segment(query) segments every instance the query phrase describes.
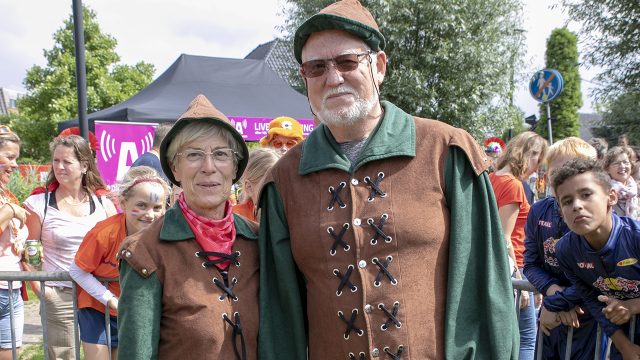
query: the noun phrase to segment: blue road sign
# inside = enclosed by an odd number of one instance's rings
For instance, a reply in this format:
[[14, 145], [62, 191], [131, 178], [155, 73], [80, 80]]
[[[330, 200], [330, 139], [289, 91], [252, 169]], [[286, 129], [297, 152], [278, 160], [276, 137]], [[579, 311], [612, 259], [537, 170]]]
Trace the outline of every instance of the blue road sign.
[[560, 72], [552, 69], [544, 69], [535, 73], [530, 81], [529, 87], [530, 93], [535, 100], [543, 103], [551, 101], [558, 97], [562, 92], [564, 85], [564, 81]]

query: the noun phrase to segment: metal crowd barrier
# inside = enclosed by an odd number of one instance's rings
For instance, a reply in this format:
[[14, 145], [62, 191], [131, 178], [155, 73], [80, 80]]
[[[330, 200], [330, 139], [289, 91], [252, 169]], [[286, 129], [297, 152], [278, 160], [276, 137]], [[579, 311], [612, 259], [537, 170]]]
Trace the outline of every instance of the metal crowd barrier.
[[[38, 271], [34, 272], [12, 271], [0, 271], [0, 281], [7, 281], [9, 294], [12, 293], [14, 281], [40, 281], [40, 293], [39, 297], [40, 303], [40, 314], [43, 332], [44, 359], [48, 360], [48, 333], [46, 317], [46, 305], [44, 299], [46, 281], [69, 281], [72, 285], [72, 291], [74, 315], [75, 358], [80, 360], [80, 342], [78, 326], [77, 299], [77, 285], [72, 279], [68, 272], [50, 272]], [[14, 360], [18, 359], [17, 350], [15, 340], [15, 326], [13, 297], [9, 296], [11, 334], [12, 350], [12, 356]], [[107, 303], [105, 306], [105, 323], [107, 346], [109, 358], [111, 358], [111, 343], [110, 320], [109, 307]], [[102, 282], [106, 285], [110, 282], [119, 280], [117, 278], [113, 279], [98, 278], [98, 280]]]
[[[528, 291], [533, 292], [535, 289], [532, 284], [525, 280], [512, 279], [512, 286], [516, 291], [515, 302], [518, 321], [520, 311], [519, 304], [522, 291]], [[594, 360], [601, 360], [601, 355], [603, 351], [603, 346], [607, 348], [606, 358], [609, 359], [609, 349], [606, 343], [602, 344], [602, 330], [600, 324], [597, 325], [596, 346], [594, 353]], [[564, 360], [571, 360], [571, 355], [573, 336], [573, 328], [570, 326], [567, 336], [566, 346]], [[536, 351], [537, 349], [536, 360], [542, 360], [542, 351], [538, 351], [542, 348], [544, 334], [541, 329], [538, 329]], [[634, 341], [637, 316], [633, 316], [630, 321], [629, 332], [629, 338], [632, 343]]]
[[[68, 272], [16, 272], [0, 271], [0, 281], [7, 281], [10, 295], [13, 289], [13, 281], [40, 281], [40, 315], [43, 326], [44, 359], [48, 360], [48, 336], [46, 318], [46, 305], [43, 299], [45, 291], [45, 283], [48, 281], [70, 281], [72, 285], [74, 316], [74, 325], [75, 353], [76, 359], [80, 359], [80, 343], [78, 327], [77, 310], [77, 284], [73, 282]], [[526, 280], [522, 280], [512, 279], [512, 288], [516, 291], [515, 300], [518, 321], [520, 316], [519, 305], [522, 291], [535, 291], [534, 287]], [[18, 360], [15, 340], [15, 323], [13, 311], [14, 306], [13, 301], [13, 297], [9, 296], [12, 351], [13, 360]], [[111, 359], [111, 340], [109, 307], [107, 303], [105, 306], [105, 325], [109, 356]], [[601, 342], [601, 337], [602, 329], [598, 324], [596, 348], [594, 354], [594, 360], [600, 360], [600, 355], [602, 352], [602, 347], [608, 345]], [[570, 360], [573, 336], [573, 327], [568, 330], [565, 359]], [[632, 342], [634, 341], [636, 322], [635, 316], [630, 320], [629, 337]], [[544, 335], [540, 329], [537, 336], [537, 343], [536, 350], [541, 349]], [[117, 278], [113, 279], [98, 278], [98, 280], [103, 282], [105, 286], [110, 282], [119, 280]], [[536, 360], [542, 360], [542, 351], [537, 351]]]

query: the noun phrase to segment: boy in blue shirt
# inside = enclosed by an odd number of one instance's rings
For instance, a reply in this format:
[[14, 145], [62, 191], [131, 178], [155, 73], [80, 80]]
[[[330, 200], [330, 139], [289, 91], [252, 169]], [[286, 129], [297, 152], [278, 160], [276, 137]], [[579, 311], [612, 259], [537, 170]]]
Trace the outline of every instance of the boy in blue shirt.
[[640, 359], [640, 346], [635, 345], [640, 341], [640, 326], [635, 329], [635, 344], [628, 339], [629, 321], [632, 316], [640, 312], [640, 247], [640, 222], [613, 214], [612, 209], [617, 200], [615, 191], [611, 188], [608, 175], [595, 161], [575, 159], [568, 162], [551, 174], [553, 188], [559, 202], [562, 215], [571, 232], [563, 236], [556, 246], [556, 253], [560, 266], [584, 300], [587, 308], [613, 342], [611, 349], [611, 359]]
[[[560, 209], [555, 197], [550, 196], [533, 204], [528, 215], [525, 231], [524, 274], [538, 292], [544, 295], [539, 322], [539, 326], [545, 335], [542, 342], [542, 347], [535, 350], [542, 353], [542, 359], [564, 359], [567, 342], [567, 335], [571, 326], [575, 327], [572, 340], [571, 360], [590, 360], [594, 358], [597, 336], [597, 323], [590, 313], [583, 308], [583, 301], [577, 291], [561, 270], [556, 255], [556, 244], [564, 234], [570, 231], [560, 215]], [[561, 167], [571, 159], [597, 159], [597, 151], [590, 145], [578, 137], [569, 137], [556, 142], [548, 149], [545, 159], [548, 174]]]

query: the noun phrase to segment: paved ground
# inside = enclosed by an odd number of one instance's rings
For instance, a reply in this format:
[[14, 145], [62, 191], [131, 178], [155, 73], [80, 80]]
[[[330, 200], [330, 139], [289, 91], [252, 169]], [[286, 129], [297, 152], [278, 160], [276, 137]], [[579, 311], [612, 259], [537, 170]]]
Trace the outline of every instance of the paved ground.
[[25, 304], [25, 320], [23, 338], [23, 344], [30, 344], [37, 343], [41, 342], [42, 336], [42, 327], [39, 312], [39, 306], [40, 306], [38, 301], [31, 301]]

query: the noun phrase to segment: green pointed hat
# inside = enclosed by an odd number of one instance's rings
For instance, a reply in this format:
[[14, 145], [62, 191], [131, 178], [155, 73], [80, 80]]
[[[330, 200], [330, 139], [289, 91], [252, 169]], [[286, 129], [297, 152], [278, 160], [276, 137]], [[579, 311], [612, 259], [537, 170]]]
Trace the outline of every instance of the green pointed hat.
[[372, 15], [366, 8], [362, 6], [359, 0], [340, 0], [326, 7], [319, 12], [308, 19], [296, 30], [294, 37], [294, 51], [295, 57], [298, 63], [302, 63], [301, 56], [302, 49], [309, 37], [312, 33], [326, 30], [344, 30], [362, 39], [372, 50], [377, 51], [384, 50], [386, 43], [385, 38], [379, 30], [378, 26]]

